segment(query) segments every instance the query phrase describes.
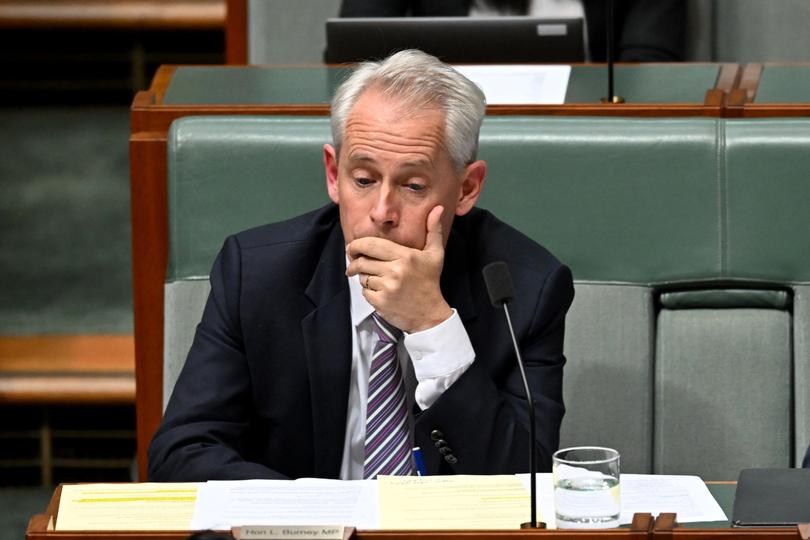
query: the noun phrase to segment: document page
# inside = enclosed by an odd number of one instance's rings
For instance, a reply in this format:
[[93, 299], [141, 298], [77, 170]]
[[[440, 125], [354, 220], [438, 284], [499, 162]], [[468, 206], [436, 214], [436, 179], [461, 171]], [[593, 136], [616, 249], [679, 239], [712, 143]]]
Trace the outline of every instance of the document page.
[[191, 529], [229, 529], [234, 526], [251, 525], [338, 525], [351, 526], [361, 529], [377, 529], [378, 525], [376, 482], [368, 480], [347, 481], [316, 479], [299, 479], [294, 481], [280, 480], [210, 481], [200, 488], [191, 525]]
[[482, 89], [486, 96], [488, 104], [564, 104], [572, 66], [552, 65], [456, 65], [454, 68], [478, 85]]
[[[655, 516], [663, 512], [676, 512], [680, 523], [712, 521], [723, 521], [727, 519], [722, 509], [711, 494], [702, 479], [696, 476], [620, 474], [621, 509], [620, 524], [631, 524], [634, 513], [641, 512], [648, 512]], [[537, 477], [538, 505], [545, 510], [543, 519], [549, 528], [556, 528], [553, 480], [551, 473], [539, 473]], [[529, 474], [518, 475], [526, 490], [529, 490]]]
[[399, 477], [385, 476], [378, 478], [380, 516], [380, 529], [519, 529], [521, 523], [530, 521], [530, 495], [515, 475], [480, 476], [456, 475], [452, 476]]
[[696, 476], [622, 474], [620, 478], [621, 494], [621, 524], [630, 523], [635, 512], [648, 512], [654, 515], [664, 512], [676, 512], [679, 523], [711, 521], [722, 521], [727, 519], [722, 509], [711, 494], [702, 479]]
[[198, 487], [203, 484], [191, 483], [144, 483], [140, 484], [91, 484], [63, 485], [55, 530], [60, 531], [93, 530], [114, 531], [169, 530], [188, 530], [194, 509]]

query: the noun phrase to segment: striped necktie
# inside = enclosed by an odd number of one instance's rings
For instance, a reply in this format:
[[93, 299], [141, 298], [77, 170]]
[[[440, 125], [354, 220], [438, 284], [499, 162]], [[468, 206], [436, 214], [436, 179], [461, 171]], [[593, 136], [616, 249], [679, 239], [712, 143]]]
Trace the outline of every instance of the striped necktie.
[[397, 357], [397, 343], [402, 336], [402, 332], [388, 323], [376, 313], [372, 314], [377, 341], [375, 345], [370, 369], [368, 387], [364, 473], [365, 478], [372, 479], [380, 475], [412, 475], [407, 409], [401, 365]]

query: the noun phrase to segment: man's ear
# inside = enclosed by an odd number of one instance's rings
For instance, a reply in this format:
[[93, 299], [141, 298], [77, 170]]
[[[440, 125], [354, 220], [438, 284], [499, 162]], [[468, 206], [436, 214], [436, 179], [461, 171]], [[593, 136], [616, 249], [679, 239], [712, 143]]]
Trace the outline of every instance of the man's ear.
[[487, 169], [486, 161], [478, 160], [465, 167], [465, 170], [455, 214], [461, 216], [469, 212], [475, 205], [480, 195], [485, 180]]
[[336, 204], [339, 204], [338, 170], [337, 156], [335, 148], [329, 144], [324, 144], [324, 164], [326, 176], [327, 191], [330, 199]]

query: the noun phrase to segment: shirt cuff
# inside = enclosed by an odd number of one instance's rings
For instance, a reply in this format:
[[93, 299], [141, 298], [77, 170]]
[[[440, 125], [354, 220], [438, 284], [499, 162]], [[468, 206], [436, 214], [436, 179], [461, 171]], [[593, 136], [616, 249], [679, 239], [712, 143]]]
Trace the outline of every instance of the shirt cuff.
[[429, 408], [469, 367], [476, 357], [469, 338], [455, 308], [450, 317], [438, 325], [429, 329], [411, 334], [405, 333], [404, 344], [413, 365], [417, 384], [415, 392], [415, 401], [422, 410]]

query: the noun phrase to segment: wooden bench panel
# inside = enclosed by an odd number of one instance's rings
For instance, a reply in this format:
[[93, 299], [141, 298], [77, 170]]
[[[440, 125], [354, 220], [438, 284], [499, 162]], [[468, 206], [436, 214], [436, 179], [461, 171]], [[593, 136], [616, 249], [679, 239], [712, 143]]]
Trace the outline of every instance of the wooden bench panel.
[[224, 0], [83, 0], [8, 0], [0, 3], [0, 28], [91, 28], [108, 29], [115, 28], [139, 30], [180, 29], [213, 30], [224, 29], [226, 8]]
[[134, 340], [131, 335], [69, 335], [65, 336], [26, 336], [0, 337], [0, 403], [35, 404], [131, 404], [135, 402], [135, 377]]

